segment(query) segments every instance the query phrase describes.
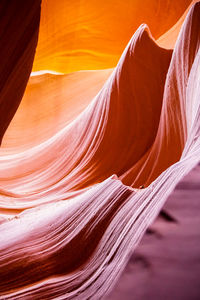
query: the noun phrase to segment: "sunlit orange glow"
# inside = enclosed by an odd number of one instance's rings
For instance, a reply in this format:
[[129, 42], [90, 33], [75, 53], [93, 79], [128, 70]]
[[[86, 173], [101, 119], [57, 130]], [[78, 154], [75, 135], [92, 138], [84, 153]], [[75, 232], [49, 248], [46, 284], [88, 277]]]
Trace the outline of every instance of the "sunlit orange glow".
[[135, 31], [142, 23], [146, 23], [151, 29], [152, 34], [156, 39], [163, 34], [176, 23], [191, 2], [190, 0], [166, 1], [150, 0], [130, 0], [126, 1], [116, 0], [103, 1], [85, 0], [65, 0], [42, 0], [41, 18], [39, 40], [33, 68], [33, 71], [43, 70], [47, 69], [64, 73], [68, 73], [80, 70], [91, 70], [111, 68], [115, 67], [126, 45]]
[[[0, 52], [2, 60], [0, 67], [0, 133], [3, 138], [0, 150], [0, 299], [26, 300], [55, 299], [78, 300], [99, 300], [107, 296], [119, 279], [132, 254], [148, 228], [160, 213], [168, 197], [179, 182], [191, 193], [191, 189], [181, 180], [200, 162], [200, 2], [185, 0], [130, 0], [126, 1], [114, 0], [103, 1], [81, 0], [43, 0], [40, 8], [40, 0], [24, 1], [26, 9], [18, 11], [18, 0], [4, 1], [0, 5]], [[151, 260], [143, 267], [153, 276]], [[142, 260], [133, 273], [141, 275], [138, 271]], [[175, 226], [179, 226], [179, 218], [173, 228], [176, 237]], [[194, 243], [192, 230], [188, 234]], [[142, 300], [136, 296], [133, 289], [133, 299]], [[163, 235], [158, 233], [161, 246]], [[166, 219], [174, 219], [164, 213]], [[173, 271], [173, 259], [169, 263]], [[168, 251], [173, 244], [170, 239]], [[195, 189], [199, 188], [196, 180]]]

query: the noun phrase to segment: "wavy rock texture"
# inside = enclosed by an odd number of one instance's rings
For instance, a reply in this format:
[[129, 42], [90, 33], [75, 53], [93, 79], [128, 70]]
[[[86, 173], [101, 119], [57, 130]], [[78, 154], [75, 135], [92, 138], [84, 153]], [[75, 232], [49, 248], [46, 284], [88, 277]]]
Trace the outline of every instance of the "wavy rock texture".
[[[75, 110], [66, 119], [67, 125], [52, 137], [43, 142], [19, 151], [15, 149], [6, 154], [6, 150], [1, 153], [0, 183], [0, 210], [1, 214], [0, 237], [0, 295], [4, 299], [98, 299], [106, 295], [113, 287], [147, 228], [153, 221], [178, 182], [197, 164], [200, 158], [199, 148], [200, 144], [199, 124], [200, 68], [200, 3], [196, 3], [190, 10], [185, 20], [173, 51], [160, 48], [153, 39], [146, 25], [141, 25], [131, 39], [123, 53], [117, 66], [100, 91], [80, 115], [70, 122], [79, 112]], [[38, 141], [42, 141], [46, 137], [44, 131]], [[138, 189], [139, 185], [144, 185], [145, 189]], [[64, 76], [64, 82], [70, 78]], [[49, 126], [49, 131], [54, 132]], [[88, 101], [86, 96], [84, 103]]]
[[154, 37], [158, 38], [173, 26], [175, 22], [179, 19], [192, 0], [185, 0], [168, 1], [158, 0], [129, 0], [125, 1], [117, 0], [102, 1], [82, 0], [65, 1], [61, 0], [42, 0], [41, 23], [39, 39], [36, 56], [33, 68], [34, 71], [43, 70], [53, 70], [59, 72], [68, 73], [81, 70], [95, 70], [115, 67], [126, 45], [137, 28], [144, 22], [148, 24]]
[[[87, 69], [89, 68], [88, 63], [91, 63], [93, 68], [100, 68], [96, 65], [100, 62], [102, 67], [115, 66], [127, 41], [134, 31], [143, 21], [148, 22], [153, 33], [158, 36], [172, 24], [184, 9], [186, 4], [184, 1], [167, 1], [163, 10], [163, 3], [154, 2], [154, 1], [142, 3], [148, 10], [141, 10], [141, 2], [134, 1], [130, 3], [115, 2], [114, 11], [104, 9], [108, 6], [112, 4], [112, 0], [105, 4], [100, 20], [97, 16], [101, 11], [94, 4], [87, 2], [91, 15], [90, 19], [81, 4], [77, 2], [70, 7], [68, 2], [57, 1], [55, 7], [55, 2], [42, 2], [42, 12], [39, 39], [36, 56], [34, 69], [36, 70], [53, 68], [52, 63], [56, 65], [55, 70], [64, 72], [69, 72], [71, 69], [72, 57], [67, 54], [71, 46], [78, 50], [79, 43], [84, 43], [83, 47], [97, 47], [99, 52], [94, 55], [89, 51], [82, 52], [78, 51], [75, 56], [72, 66], [79, 70], [84, 68], [84, 63]], [[21, 104], [15, 116], [4, 137], [2, 147], [7, 148], [6, 152], [22, 151], [46, 140], [63, 128], [83, 110], [97, 93], [108, 78], [113, 69], [103, 69], [105, 70], [87, 71], [82, 71], [66, 74], [49, 71], [34, 72], [29, 82]], [[175, 26], [175, 32], [170, 30], [163, 36], [159, 38], [159, 45], [169, 48], [174, 45], [186, 14], [186, 11]], [[105, 54], [102, 45], [107, 44], [107, 40], [110, 41], [108, 47], [110, 54]], [[88, 28], [87, 37], [81, 34], [81, 28]], [[78, 26], [71, 27], [70, 19]], [[131, 10], [130, 19], [127, 15], [127, 10]], [[68, 34], [69, 28], [73, 29], [73, 34]], [[120, 15], [122, 19], [116, 19], [114, 15]], [[50, 60], [48, 57], [48, 51], [52, 52]], [[113, 32], [115, 32], [115, 40], [111, 43], [114, 36]], [[80, 22], [79, 14], [79, 10], [82, 17]], [[98, 31], [92, 28], [98, 26]], [[77, 5], [81, 8], [77, 11]], [[99, 55], [105, 59], [99, 59]], [[59, 34], [63, 35], [58, 39]], [[108, 33], [108, 28], [112, 29]], [[96, 35], [101, 35], [98, 39]], [[119, 43], [118, 47], [115, 42]], [[101, 41], [100, 45], [97, 41]], [[99, 21], [103, 18], [102, 22]]]
[[189, 174], [182, 179], [168, 199], [161, 212], [156, 220], [147, 231], [140, 244], [130, 259], [117, 284], [106, 300], [122, 300], [120, 299], [130, 300], [134, 299], [141, 300], [147, 299], [151, 300], [158, 299], [195, 300], [199, 299], [200, 291], [199, 281], [200, 271], [199, 259], [200, 247], [199, 239], [200, 227], [199, 209], [200, 205], [199, 201], [200, 191], [199, 179], [200, 171], [199, 163]]
[[177, 23], [161, 36], [157, 39], [157, 42], [159, 46], [164, 47], [168, 49], [170, 49], [174, 48], [176, 41], [182, 25], [189, 10], [192, 6], [192, 5], [196, 3], [198, 1], [193, 0], [189, 6], [177, 22]]
[[68, 74], [53, 74], [49, 73], [33, 76], [30, 77], [25, 93], [20, 106], [4, 136], [0, 153], [17, 152], [25, 150], [37, 145], [51, 137], [62, 129], [80, 114], [87, 106], [99, 91], [112, 72], [112, 68], [107, 70], [89, 71], [85, 71]]

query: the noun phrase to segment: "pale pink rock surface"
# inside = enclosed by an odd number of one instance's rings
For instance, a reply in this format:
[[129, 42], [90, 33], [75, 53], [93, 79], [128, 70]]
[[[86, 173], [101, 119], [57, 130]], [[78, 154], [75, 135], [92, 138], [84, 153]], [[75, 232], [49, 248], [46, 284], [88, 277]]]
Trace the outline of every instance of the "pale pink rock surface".
[[[100, 299], [112, 290], [146, 230], [156, 218], [172, 191], [185, 175], [195, 167], [200, 159], [200, 84], [200, 2], [191, 8], [183, 25], [173, 52], [159, 47], [153, 39], [146, 25], [141, 25], [128, 44], [117, 66], [101, 90], [85, 110], [63, 129], [46, 141], [32, 148], [17, 152], [2, 154], [0, 158], [0, 211], [1, 215], [0, 236], [0, 298], [8, 299]], [[168, 230], [168, 225], [160, 223], [159, 230]], [[138, 189], [141, 184], [144, 188]]]

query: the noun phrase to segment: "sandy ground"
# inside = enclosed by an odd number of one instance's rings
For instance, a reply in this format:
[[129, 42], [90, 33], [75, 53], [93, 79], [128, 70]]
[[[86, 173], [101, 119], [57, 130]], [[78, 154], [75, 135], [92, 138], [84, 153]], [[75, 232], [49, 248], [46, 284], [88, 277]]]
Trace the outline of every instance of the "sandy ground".
[[167, 201], [163, 209], [167, 216], [160, 215], [145, 235], [136, 251], [131, 258], [118, 283], [112, 292], [105, 300], [158, 300], [200, 300], [200, 217], [199, 213], [200, 209], [200, 163], [178, 184], [176, 188]]

